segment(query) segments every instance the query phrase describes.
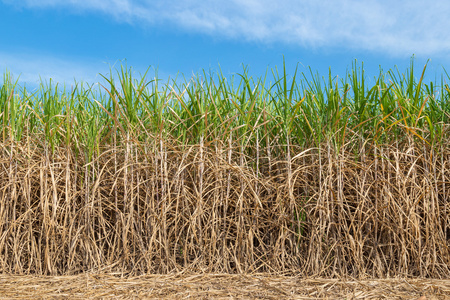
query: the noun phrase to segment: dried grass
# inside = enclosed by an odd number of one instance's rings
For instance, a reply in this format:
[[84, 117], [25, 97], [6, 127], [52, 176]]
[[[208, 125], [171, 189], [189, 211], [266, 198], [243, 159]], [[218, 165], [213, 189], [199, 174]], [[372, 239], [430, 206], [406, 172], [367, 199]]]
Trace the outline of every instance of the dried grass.
[[173, 142], [155, 139], [155, 144], [124, 143], [123, 147], [106, 148], [90, 163], [64, 148], [56, 148], [55, 154], [47, 154], [32, 144], [3, 145], [0, 158], [0, 272], [18, 274], [71, 275], [94, 270], [132, 275], [177, 273], [183, 271], [201, 273], [245, 273], [262, 272], [309, 276], [332, 277], [351, 276], [355, 278], [374, 277], [416, 276], [432, 278], [450, 278], [450, 217], [448, 148], [432, 149], [412, 143], [361, 148], [357, 157], [350, 142], [336, 152], [331, 144], [324, 144], [321, 149], [292, 149], [292, 160], [288, 163], [273, 156], [270, 165], [261, 158], [260, 169], [268, 172], [256, 174], [248, 166], [254, 162], [252, 157], [245, 157], [232, 145], [195, 145], [182, 150]]
[[16, 276], [0, 275], [0, 299], [59, 299], [63, 298], [78, 299], [225, 299], [395, 299], [416, 299], [425, 300], [450, 299], [450, 280], [410, 279], [356, 280], [312, 278], [305, 278], [270, 275], [248, 275], [206, 274], [148, 275], [136, 277], [122, 278], [118, 276], [102, 274], [85, 274], [74, 276]]

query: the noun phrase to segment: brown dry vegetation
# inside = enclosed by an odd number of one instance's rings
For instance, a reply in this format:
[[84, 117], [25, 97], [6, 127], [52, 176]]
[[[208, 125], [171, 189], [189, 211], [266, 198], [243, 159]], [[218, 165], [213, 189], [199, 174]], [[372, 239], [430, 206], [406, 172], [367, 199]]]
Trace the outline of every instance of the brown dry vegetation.
[[267, 173], [256, 175], [247, 166], [255, 162], [253, 158], [245, 157], [227, 145], [197, 145], [181, 150], [172, 144], [154, 139], [156, 146], [128, 143], [122, 147], [106, 148], [90, 165], [63, 148], [51, 155], [30, 144], [3, 145], [0, 176], [1, 218], [0, 265], [3, 272], [22, 274], [73, 274], [89, 270], [112, 270], [135, 274], [152, 273], [166, 273], [184, 270], [206, 272], [286, 272], [308, 276], [371, 276], [382, 277], [399, 275], [444, 278], [450, 275], [449, 230], [449, 151], [443, 147], [438, 156], [424, 146], [404, 143], [394, 147], [380, 146], [361, 149], [360, 160], [354, 160], [350, 141], [336, 153], [331, 145], [324, 144], [321, 157], [316, 149], [296, 150], [290, 163], [276, 160], [266, 164]]
[[[369, 92], [363, 88], [354, 91], [354, 101], [346, 103], [347, 84], [343, 90], [330, 81], [328, 100], [317, 106], [320, 90], [295, 90], [295, 103], [292, 93], [296, 84], [274, 94], [252, 87], [246, 79], [240, 97], [233, 94], [227, 102], [230, 91], [221, 85], [213, 92], [214, 84], [194, 83], [191, 91], [186, 87], [176, 93], [166, 90], [160, 110], [137, 116], [130, 106], [143, 105], [136, 110], [145, 112], [156, 93], [143, 93], [144, 88], [123, 74], [120, 92], [112, 84], [107, 91], [110, 103], [91, 101], [72, 110], [67, 95], [36, 100], [36, 107], [14, 94], [14, 89], [4, 85], [2, 123], [3, 138], [0, 144], [0, 272], [17, 274], [72, 275], [90, 271], [131, 275], [187, 272], [202, 273], [269, 273], [301, 276], [352, 277], [421, 277], [448, 278], [450, 274], [450, 180], [448, 120], [448, 107], [438, 108], [433, 96], [413, 80], [407, 89], [379, 84]], [[279, 102], [264, 102], [275, 95], [285, 99], [285, 111], [280, 113]], [[188, 93], [193, 105], [189, 108], [183, 99], [183, 93]], [[17, 110], [23, 113], [22, 125], [18, 125]], [[179, 105], [169, 109], [168, 103], [175, 99]], [[238, 106], [239, 99], [249, 101]]]
[[223, 274], [182, 274], [160, 275], [145, 275], [136, 277], [122, 278], [118, 276], [102, 274], [83, 274], [68, 276], [10, 276], [0, 275], [0, 299], [152, 299], [300, 299], [304, 300], [317, 299], [331, 299], [360, 300], [365, 299], [440, 300], [450, 299], [450, 280], [410, 279], [395, 279], [367, 280], [310, 278], [291, 277], [262, 274], [250, 276], [243, 274], [239, 275]]

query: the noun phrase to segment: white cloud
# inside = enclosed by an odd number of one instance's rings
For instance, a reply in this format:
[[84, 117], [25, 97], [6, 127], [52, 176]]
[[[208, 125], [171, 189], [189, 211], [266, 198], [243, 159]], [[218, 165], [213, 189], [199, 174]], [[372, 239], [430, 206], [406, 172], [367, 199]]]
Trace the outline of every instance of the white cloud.
[[0, 72], [7, 71], [13, 74], [14, 79], [18, 78], [21, 83], [25, 82], [33, 86], [37, 86], [41, 80], [49, 82], [50, 77], [54, 83], [70, 85], [81, 81], [91, 84], [104, 81], [97, 73], [102, 70], [105, 74], [109, 73], [109, 66], [98, 64], [93, 65], [92, 63], [70, 60], [66, 60], [62, 58], [57, 58], [53, 56], [40, 55], [23, 53], [19, 53], [13, 54], [0, 52]]
[[327, 0], [320, 1], [314, 0], [231, 0], [227, 1], [215, 0], [203, 1], [195, 0], [24, 0], [19, 4], [12, 0], [2, 0], [3, 2], [19, 6], [48, 8], [63, 7], [80, 11], [91, 10], [98, 11], [114, 17], [118, 20], [138, 24], [163, 26], [173, 24], [188, 31], [201, 32], [215, 36], [274, 44], [281, 43], [297, 44], [306, 47], [317, 47], [322, 48], [335, 47], [366, 50], [397, 56], [409, 56], [413, 53], [423, 55], [438, 55], [447, 54], [450, 49], [450, 18], [450, 2], [443, 0], [428, 2], [421, 0], [399, 1], [377, 0]]
[[[11, 54], [13, 53], [0, 52], [0, 83], [6, 70], [12, 75], [14, 82], [16, 79], [21, 87], [25, 82], [27, 87], [33, 89], [37, 88], [41, 82], [46, 83], [51, 79], [52, 83], [61, 86], [65, 85], [69, 89], [76, 83], [86, 83], [90, 85], [100, 83], [108, 88], [109, 85], [103, 76], [109, 79], [112, 75], [117, 84], [119, 77], [119, 73], [122, 67], [132, 72], [133, 79], [141, 79], [147, 69], [142, 69], [128, 68], [126, 60], [122, 61], [119, 60], [111, 62], [98, 62], [98, 60], [69, 58], [51, 56], [43, 54], [33, 54], [25, 52]], [[159, 79], [165, 82], [177, 76], [173, 74], [164, 70], [158, 70], [157, 74]], [[155, 76], [155, 69], [149, 68], [146, 76], [147, 80], [152, 80]]]

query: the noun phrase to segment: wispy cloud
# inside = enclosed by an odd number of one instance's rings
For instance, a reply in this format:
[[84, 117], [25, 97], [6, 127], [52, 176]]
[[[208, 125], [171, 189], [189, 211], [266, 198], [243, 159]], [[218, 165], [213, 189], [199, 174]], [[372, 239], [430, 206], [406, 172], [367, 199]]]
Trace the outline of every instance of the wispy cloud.
[[66, 60], [63, 58], [56, 58], [53, 56], [40, 55], [24, 53], [19, 53], [13, 54], [0, 52], [0, 70], [11, 72], [15, 79], [19, 78], [19, 82], [25, 82], [33, 86], [37, 86], [41, 80], [46, 81], [50, 79], [54, 82], [69, 84], [82, 81], [90, 84], [102, 81], [102, 79], [98, 74], [99, 70], [105, 72], [104, 74], [109, 73], [109, 66], [89, 63], [73, 60]]
[[27, 0], [23, 1], [3, 0], [3, 2], [24, 7], [37, 8], [66, 7], [80, 11], [92, 10], [113, 16], [119, 21], [156, 26], [177, 25], [185, 30], [209, 34], [214, 36], [273, 44], [280, 43], [296, 44], [305, 47], [327, 48], [334, 47], [367, 50], [395, 56], [409, 56], [413, 53], [423, 55], [438, 55], [447, 54], [450, 49], [450, 18], [450, 2], [443, 0], [429, 2], [418, 0], [405, 1], [371, 0], [366, 1], [354, 0], [327, 1], [305, 0], [286, 0], [282, 1], [262, 0], [231, 0], [227, 1], [213, 0], [208, 1], [192, 0], [76, 0]]
[[[26, 52], [18, 53], [8, 53], [0, 51], [0, 82], [5, 71], [13, 75], [13, 79], [18, 81], [21, 84], [26, 83], [28, 87], [37, 88], [41, 82], [48, 83], [50, 79], [55, 84], [64, 85], [70, 88], [72, 84], [83, 82], [91, 85], [99, 83], [108, 86], [104, 76], [109, 79], [111, 75], [117, 81], [122, 67], [129, 68], [135, 78], [139, 79], [146, 73], [147, 69], [137, 69], [132, 67], [128, 67], [126, 60], [108, 61], [100, 62], [94, 59], [79, 59], [72, 57], [68, 58], [52, 55], [38, 54]], [[156, 73], [154, 68], [149, 68], [146, 76], [147, 80], [153, 79], [157, 73], [158, 79], [165, 81], [170, 79], [176, 77], [176, 73], [172, 73], [165, 70], [158, 70]]]

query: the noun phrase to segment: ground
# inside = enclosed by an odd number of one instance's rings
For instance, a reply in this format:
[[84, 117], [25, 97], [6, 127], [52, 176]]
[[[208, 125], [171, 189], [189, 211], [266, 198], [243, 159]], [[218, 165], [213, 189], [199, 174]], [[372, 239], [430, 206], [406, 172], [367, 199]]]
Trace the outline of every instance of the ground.
[[362, 280], [286, 277], [288, 276], [274, 276], [266, 274], [244, 275], [210, 274], [194, 274], [150, 275], [126, 278], [113, 274], [85, 274], [73, 276], [28, 276], [8, 275], [2, 274], [0, 278], [0, 299], [156, 299], [328, 299], [418, 299], [423, 300], [450, 299], [450, 280], [424, 279], [372, 279]]

